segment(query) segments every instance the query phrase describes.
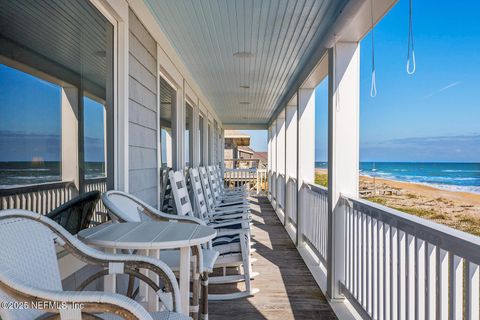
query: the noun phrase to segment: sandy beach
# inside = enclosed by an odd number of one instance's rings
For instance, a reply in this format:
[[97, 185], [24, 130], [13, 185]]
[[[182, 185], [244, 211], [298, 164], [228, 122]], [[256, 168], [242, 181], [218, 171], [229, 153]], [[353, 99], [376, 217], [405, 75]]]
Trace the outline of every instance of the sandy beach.
[[[438, 222], [469, 233], [480, 235], [480, 194], [444, 190], [421, 184], [389, 180], [364, 176], [360, 176], [360, 191], [361, 197], [377, 203]], [[316, 174], [317, 182], [324, 182], [327, 173], [325, 169], [316, 169]]]

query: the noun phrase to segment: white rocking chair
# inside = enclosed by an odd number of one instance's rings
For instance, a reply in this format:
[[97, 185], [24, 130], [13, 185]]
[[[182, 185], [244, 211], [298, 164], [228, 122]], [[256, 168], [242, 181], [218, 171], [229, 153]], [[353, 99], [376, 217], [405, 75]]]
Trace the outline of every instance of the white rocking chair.
[[[238, 267], [243, 266], [243, 274], [230, 276], [225, 275], [217, 277], [216, 276], [210, 277], [210, 283], [215, 284], [223, 284], [244, 281], [247, 290], [229, 294], [209, 294], [209, 300], [227, 300], [245, 297], [255, 294], [258, 290], [251, 288], [251, 272], [250, 249], [250, 238], [249, 219], [233, 219], [229, 219], [225, 222], [221, 221], [205, 221], [208, 225], [217, 229], [217, 238], [213, 239], [213, 248], [219, 251], [220, 255], [215, 264], [214, 268], [224, 268], [233, 266]], [[185, 183], [185, 178], [181, 172], [177, 171], [175, 172], [170, 172], [170, 180], [177, 210], [178, 215], [195, 216], [190, 200], [188, 190]], [[239, 225], [243, 227], [239, 229], [225, 229], [232, 226]], [[195, 181], [192, 178], [192, 185]]]

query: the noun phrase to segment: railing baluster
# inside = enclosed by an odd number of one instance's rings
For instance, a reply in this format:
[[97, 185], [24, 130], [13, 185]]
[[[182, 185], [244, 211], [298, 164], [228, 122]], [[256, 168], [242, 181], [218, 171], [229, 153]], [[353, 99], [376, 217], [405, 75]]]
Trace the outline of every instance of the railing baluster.
[[466, 299], [467, 303], [466, 314], [466, 319], [471, 320], [476, 319], [476, 320], [480, 318], [480, 269], [479, 265], [472, 263], [467, 263], [467, 277], [468, 289], [466, 292]]
[[464, 270], [463, 272], [464, 263], [463, 259], [453, 254], [450, 254], [451, 260], [450, 277], [451, 281], [450, 290], [450, 305], [451, 319], [462, 319], [463, 315], [463, 280]]
[[406, 319], [415, 319], [415, 281], [415, 266], [416, 248], [415, 237], [407, 234], [406, 237], [407, 245], [406, 250], [406, 313]]
[[391, 299], [390, 301], [391, 311], [390, 315], [392, 320], [398, 319], [399, 309], [399, 288], [398, 290], [399, 284], [399, 250], [398, 242], [399, 234], [398, 229], [391, 227], [391, 234], [390, 243], [391, 259], [390, 266], [391, 270], [390, 274], [391, 274], [390, 280], [391, 284], [391, 293], [390, 295]]
[[384, 232], [383, 236], [384, 246], [384, 251], [383, 274], [383, 282], [384, 286], [383, 293], [384, 293], [383, 300], [384, 304], [383, 305], [383, 319], [389, 319], [391, 310], [391, 249], [391, 227], [385, 223], [384, 226]]
[[427, 284], [426, 319], [436, 319], [437, 315], [437, 298], [436, 300], [437, 283], [436, 279], [437, 275], [437, 247], [429, 243], [428, 242], [426, 252], [427, 260], [427, 270], [426, 274], [427, 280]]
[[416, 277], [414, 290], [415, 294], [415, 315], [416, 319], [426, 319], [425, 307], [426, 277], [427, 273], [425, 259], [426, 261], [426, 242], [416, 237], [415, 242], [416, 240], [415, 261], [416, 259], [415, 272]]
[[437, 304], [439, 308], [438, 312], [439, 316], [439, 319], [446, 320], [449, 318], [449, 286], [448, 279], [449, 277], [448, 272], [449, 266], [448, 251], [438, 248], [439, 252], [438, 253], [438, 261], [437, 263], [439, 268], [438, 275], [439, 276], [438, 281], [439, 281], [438, 288], [439, 286], [438, 295], [438, 300]]

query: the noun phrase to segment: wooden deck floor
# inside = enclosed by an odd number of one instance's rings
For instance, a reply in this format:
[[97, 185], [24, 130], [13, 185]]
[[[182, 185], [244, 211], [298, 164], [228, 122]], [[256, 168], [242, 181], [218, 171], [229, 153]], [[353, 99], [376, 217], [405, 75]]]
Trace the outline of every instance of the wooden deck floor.
[[[253, 257], [257, 259], [253, 267], [254, 271], [260, 273], [253, 282], [253, 287], [261, 290], [253, 297], [229, 301], [210, 301], [210, 318], [214, 320], [219, 319], [313, 319], [337, 319], [308, 269], [266, 198], [253, 198], [252, 210], [254, 225], [252, 230], [253, 238], [257, 250]], [[218, 290], [223, 288], [211, 288], [214, 292]]]

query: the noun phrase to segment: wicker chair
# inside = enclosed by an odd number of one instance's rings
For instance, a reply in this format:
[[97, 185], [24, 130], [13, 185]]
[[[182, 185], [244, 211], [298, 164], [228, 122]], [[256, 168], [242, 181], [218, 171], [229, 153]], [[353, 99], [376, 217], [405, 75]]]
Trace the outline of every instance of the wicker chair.
[[97, 204], [102, 194], [98, 191], [92, 191], [80, 195], [58, 207], [46, 215], [46, 216], [59, 224], [73, 235], [86, 228], [91, 224], [92, 217]]
[[[0, 301], [8, 304], [29, 303], [30, 309], [0, 308], [0, 316], [3, 320], [24, 319], [67, 319], [72, 320], [93, 319], [188, 320], [188, 317], [175, 312], [180, 309], [180, 301], [178, 285], [171, 269], [161, 261], [142, 256], [105, 254], [84, 244], [55, 222], [37, 213], [23, 210], [13, 209], [0, 211], [0, 283]], [[83, 282], [77, 289], [81, 290], [92, 281], [108, 274], [125, 274], [132, 275], [145, 282], [154, 290], [168, 311], [149, 313], [139, 304], [125, 296], [107, 292], [67, 291], [62, 290], [61, 278], [56, 256], [55, 245], [60, 245], [73, 255], [88, 264], [101, 265], [104, 269]], [[158, 275], [164, 285], [162, 286], [139, 272], [140, 267]]]

